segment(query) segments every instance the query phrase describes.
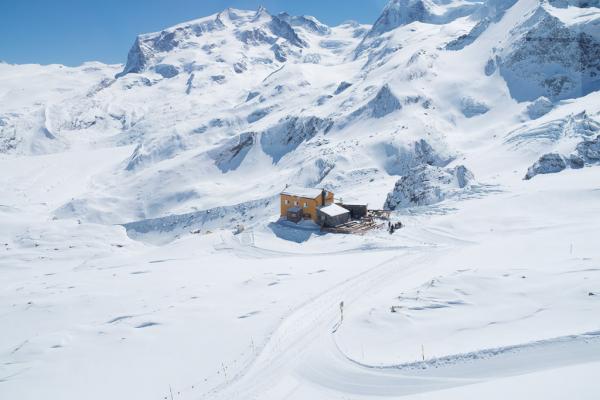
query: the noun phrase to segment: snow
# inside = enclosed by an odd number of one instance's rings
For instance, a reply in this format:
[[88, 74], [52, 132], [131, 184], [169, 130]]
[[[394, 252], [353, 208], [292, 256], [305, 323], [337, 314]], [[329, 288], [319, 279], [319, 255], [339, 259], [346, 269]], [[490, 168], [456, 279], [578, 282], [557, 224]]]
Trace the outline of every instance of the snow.
[[280, 194], [299, 197], [303, 198], [314, 199], [322, 195], [322, 189], [311, 188], [307, 188], [291, 186], [283, 190]]
[[325, 214], [333, 217], [349, 213], [350, 212], [346, 209], [336, 204], [332, 204], [327, 206], [326, 206], [319, 209], [320, 211], [321, 212]]
[[[529, 0], [483, 1], [392, 1], [376, 28], [351, 22], [330, 28], [313, 18], [233, 9], [139, 37], [126, 66], [88, 63], [78, 67], [0, 64], [0, 399], [170, 399], [278, 399], [505, 399], [597, 398], [600, 367], [600, 250], [597, 241], [600, 213], [599, 159], [600, 93], [590, 79], [584, 91], [543, 84], [559, 72], [570, 79], [592, 78], [598, 9]], [[316, 198], [323, 188], [335, 193], [337, 201], [383, 208], [389, 193], [396, 204], [390, 222], [402, 222], [402, 230], [374, 229], [360, 236], [325, 234], [311, 220], [296, 224], [280, 221], [279, 196], [281, 191]], [[529, 35], [547, 39], [557, 32], [568, 38], [590, 35], [587, 54], [574, 44], [554, 43], [550, 49], [520, 39]], [[567, 168], [524, 181], [529, 168], [546, 155], [555, 153]], [[417, 19], [395, 6], [409, 3], [428, 11]]]

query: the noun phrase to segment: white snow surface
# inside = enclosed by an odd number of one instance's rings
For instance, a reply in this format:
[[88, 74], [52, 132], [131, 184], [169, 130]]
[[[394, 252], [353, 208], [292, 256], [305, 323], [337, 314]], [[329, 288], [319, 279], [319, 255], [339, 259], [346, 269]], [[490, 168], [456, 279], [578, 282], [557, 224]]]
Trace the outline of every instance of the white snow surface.
[[[600, 95], [594, 73], [599, 8], [574, 6], [575, 2], [501, 1], [392, 1], [374, 27], [350, 22], [330, 28], [313, 18], [232, 9], [137, 38], [126, 65], [83, 64], [79, 67], [0, 64], [0, 399], [274, 399], [597, 399], [600, 394], [600, 169], [597, 162], [524, 181], [527, 169], [546, 153], [572, 154], [580, 143], [600, 136]], [[279, 221], [279, 194], [286, 185], [333, 190], [336, 200], [382, 208], [395, 183], [419, 169], [449, 171], [465, 165], [477, 182], [443, 192], [432, 202], [401, 201], [390, 218], [404, 225], [393, 234], [382, 228], [361, 236], [325, 234], [313, 223], [289, 224]], [[552, 44], [553, 59], [534, 59], [520, 40], [532, 28], [537, 38], [549, 31], [583, 39], [587, 55], [571, 40]], [[585, 89], [555, 79], [558, 72], [573, 82], [584, 75]], [[431, 187], [442, 187], [435, 174], [424, 174]], [[581, 66], [566, 61], [577, 56], [586, 58]], [[515, 87], [515, 76], [531, 85]], [[517, 55], [510, 66], [503, 57]]]
[[319, 197], [322, 193], [322, 189], [311, 188], [295, 187], [288, 187], [282, 191], [282, 194], [287, 195], [300, 197], [305, 198], [313, 199]]
[[349, 212], [348, 210], [336, 204], [331, 204], [331, 205], [320, 208], [320, 211], [330, 216], [337, 216], [345, 214]]

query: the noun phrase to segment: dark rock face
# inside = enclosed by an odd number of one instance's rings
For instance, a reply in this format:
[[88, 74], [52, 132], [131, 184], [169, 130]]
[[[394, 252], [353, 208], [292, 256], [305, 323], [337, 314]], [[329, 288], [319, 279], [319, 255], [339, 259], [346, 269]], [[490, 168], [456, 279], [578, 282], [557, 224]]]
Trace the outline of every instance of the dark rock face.
[[371, 116], [375, 118], [381, 118], [393, 112], [402, 108], [401, 104], [399, 100], [392, 92], [389, 85], [383, 86], [374, 99], [369, 102], [367, 106], [371, 113]]
[[260, 120], [268, 115], [272, 110], [271, 108], [266, 108], [262, 109], [258, 109], [249, 114], [246, 119], [248, 123], [253, 123]]
[[440, 156], [432, 146], [424, 139], [420, 139], [419, 141], [415, 142], [414, 146], [415, 156], [416, 160], [420, 163], [439, 167], [448, 165], [452, 159], [446, 157]]
[[240, 74], [246, 71], [248, 67], [247, 68], [247, 64], [243, 61], [239, 62], [238, 62], [233, 65], [233, 68], [236, 73]]
[[169, 64], [159, 64], [153, 67], [153, 68], [155, 72], [162, 76], [162, 77], [167, 79], [172, 78], [178, 75], [179, 74], [179, 70], [174, 66]]
[[582, 142], [577, 145], [576, 150], [578, 154], [584, 162], [589, 163], [596, 163], [600, 162], [600, 135], [595, 138], [595, 139], [587, 141], [587, 140]]
[[337, 88], [334, 93], [334, 95], [338, 95], [345, 91], [347, 89], [352, 86], [352, 84], [348, 82], [342, 81]]
[[253, 132], [247, 132], [241, 134], [237, 137], [230, 140], [223, 146], [212, 151], [210, 154], [215, 161], [215, 165], [223, 172], [228, 172], [237, 169], [241, 164], [254, 144], [256, 143], [256, 138], [257, 134]]
[[127, 74], [132, 73], [138, 73], [142, 71], [145, 67], [148, 60], [146, 53], [142, 49], [142, 45], [139, 36], [134, 43], [128, 54], [127, 62], [125, 67], [123, 71], [115, 76], [119, 78]]
[[600, 0], [549, 0], [549, 3], [553, 6], [559, 8], [566, 8], [570, 6], [582, 8], [588, 8], [593, 7], [600, 8]]
[[537, 119], [541, 117], [551, 111], [553, 107], [553, 103], [545, 97], [540, 97], [533, 102], [527, 106], [527, 113], [530, 119]]
[[334, 122], [331, 118], [307, 117], [296, 117], [289, 116], [279, 121], [278, 124], [262, 133], [260, 141], [263, 151], [267, 154], [272, 157], [273, 161], [276, 163], [288, 153], [296, 149], [303, 143], [311, 139], [321, 132], [328, 133], [332, 127]]
[[583, 96], [600, 88], [600, 43], [590, 35], [573, 27], [569, 27], [541, 7], [525, 23], [513, 32], [514, 42], [510, 50], [503, 55], [500, 67], [500, 72], [507, 82], [512, 97], [519, 101], [533, 100], [540, 96], [546, 96], [552, 101]]
[[564, 158], [560, 154], [554, 153], [544, 154], [536, 163], [529, 168], [524, 180], [528, 180], [539, 174], [544, 174], [557, 173], [562, 171], [567, 168], [567, 164]]
[[524, 179], [528, 180], [539, 174], [558, 173], [568, 168], [575, 169], [580, 169], [588, 165], [595, 165], [600, 164], [600, 134], [595, 139], [582, 141], [577, 145], [574, 153], [566, 157], [556, 153], [545, 154], [535, 163], [529, 168]]
[[261, 29], [255, 28], [255, 29], [243, 31], [238, 33], [237, 36], [238, 40], [248, 45], [252, 45], [256, 46], [262, 44], [269, 44], [271, 45], [276, 42], [277, 38], [269, 35]]
[[287, 60], [287, 56], [285, 51], [282, 46], [278, 44], [274, 44], [271, 48], [271, 49], [276, 60], [280, 62], [286, 62]]
[[269, 26], [273, 34], [277, 36], [281, 37], [285, 39], [291, 44], [298, 47], [307, 47], [307, 43], [301, 39], [291, 25], [284, 20], [274, 15], [271, 22]]
[[484, 74], [485, 72], [486, 76], [490, 76], [494, 74], [496, 71], [498, 67], [497, 62], [495, 58], [490, 58], [486, 64], [484, 70]]
[[489, 111], [489, 107], [484, 103], [469, 97], [461, 99], [461, 111], [465, 117], [470, 118], [487, 113]]
[[351, 118], [366, 115], [375, 118], [382, 118], [389, 114], [402, 108], [401, 102], [393, 93], [388, 85], [386, 83], [379, 91], [373, 99], [371, 100], [364, 106], [355, 111], [351, 114]]
[[572, 154], [571, 156], [570, 154], [568, 161], [570, 168], [575, 169], [580, 169], [584, 167], [585, 163], [583, 159], [578, 156], [574, 154]]
[[246, 103], [247, 102], [251, 100], [260, 95], [260, 92], [259, 92], [254, 91], [249, 93], [246, 99]]

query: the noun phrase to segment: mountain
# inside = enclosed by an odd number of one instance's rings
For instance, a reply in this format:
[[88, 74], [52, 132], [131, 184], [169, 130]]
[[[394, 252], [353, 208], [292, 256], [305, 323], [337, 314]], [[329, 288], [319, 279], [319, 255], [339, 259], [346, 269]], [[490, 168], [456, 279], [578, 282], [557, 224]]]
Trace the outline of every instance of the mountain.
[[600, 35], [594, 25], [594, 13], [575, 19], [547, 5], [540, 5], [511, 31], [507, 46], [497, 54], [500, 71], [510, 88], [512, 96], [519, 101], [534, 100], [542, 95], [552, 99], [562, 99], [584, 96], [600, 89]]
[[[260, 199], [262, 195], [247, 196], [243, 193], [264, 193], [270, 198], [285, 184], [324, 185], [343, 194], [357, 176], [368, 175], [369, 185], [384, 190], [368, 200], [382, 205], [395, 180], [417, 164], [414, 144], [424, 140], [432, 154], [469, 154], [457, 138], [474, 128], [469, 120], [479, 123], [478, 137], [514, 130], [522, 116], [539, 114], [522, 110], [542, 96], [552, 102], [596, 94], [599, 44], [593, 26], [598, 14], [593, 10], [578, 18], [566, 14], [567, 9], [533, 1], [448, 2], [392, 0], [372, 27], [349, 22], [332, 28], [309, 16], [271, 15], [264, 7], [254, 11], [231, 9], [156, 32], [137, 36], [124, 67], [87, 64], [77, 68], [2, 65], [5, 86], [14, 94], [24, 78], [34, 83], [37, 99], [12, 97], [0, 119], [2, 152], [28, 154], [63, 152], [76, 147], [133, 146], [131, 155], [115, 173], [116, 186], [106, 180], [101, 199], [92, 192], [62, 206], [59, 215], [115, 223], [127, 222], [219, 206], [222, 200], [206, 196], [219, 186], [232, 205]], [[544, 113], [560, 114], [561, 106], [544, 105]], [[118, 211], [103, 212], [106, 200], [117, 206]], [[513, 115], [497, 126], [499, 114]], [[40, 91], [40, 80], [50, 84]], [[266, 182], [255, 175], [273, 177]], [[469, 56], [468, 66], [461, 61]]]
[[[372, 26], [351, 21], [331, 27], [310, 16], [232, 9], [134, 38], [124, 65], [0, 65], [0, 256], [1, 278], [0, 325], [9, 327], [0, 339], [0, 398], [171, 398], [223, 398], [299, 399], [314, 398], [493, 398], [592, 398], [600, 389], [591, 377], [598, 373], [599, 252], [597, 244], [600, 113], [600, 8], [595, 0], [391, 0]], [[392, 219], [363, 235], [324, 234], [311, 224], [291, 225], [279, 219], [279, 193], [288, 185], [325, 188], [346, 204], [365, 204]]]

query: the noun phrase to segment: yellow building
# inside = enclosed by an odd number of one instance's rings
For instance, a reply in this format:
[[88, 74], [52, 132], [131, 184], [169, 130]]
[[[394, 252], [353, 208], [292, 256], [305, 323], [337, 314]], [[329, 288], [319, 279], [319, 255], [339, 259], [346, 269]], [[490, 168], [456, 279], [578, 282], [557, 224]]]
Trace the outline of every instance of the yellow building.
[[301, 219], [310, 219], [318, 224], [317, 208], [333, 204], [334, 200], [334, 193], [321, 189], [294, 187], [288, 187], [280, 194], [281, 206], [281, 217], [286, 218], [298, 223]]

